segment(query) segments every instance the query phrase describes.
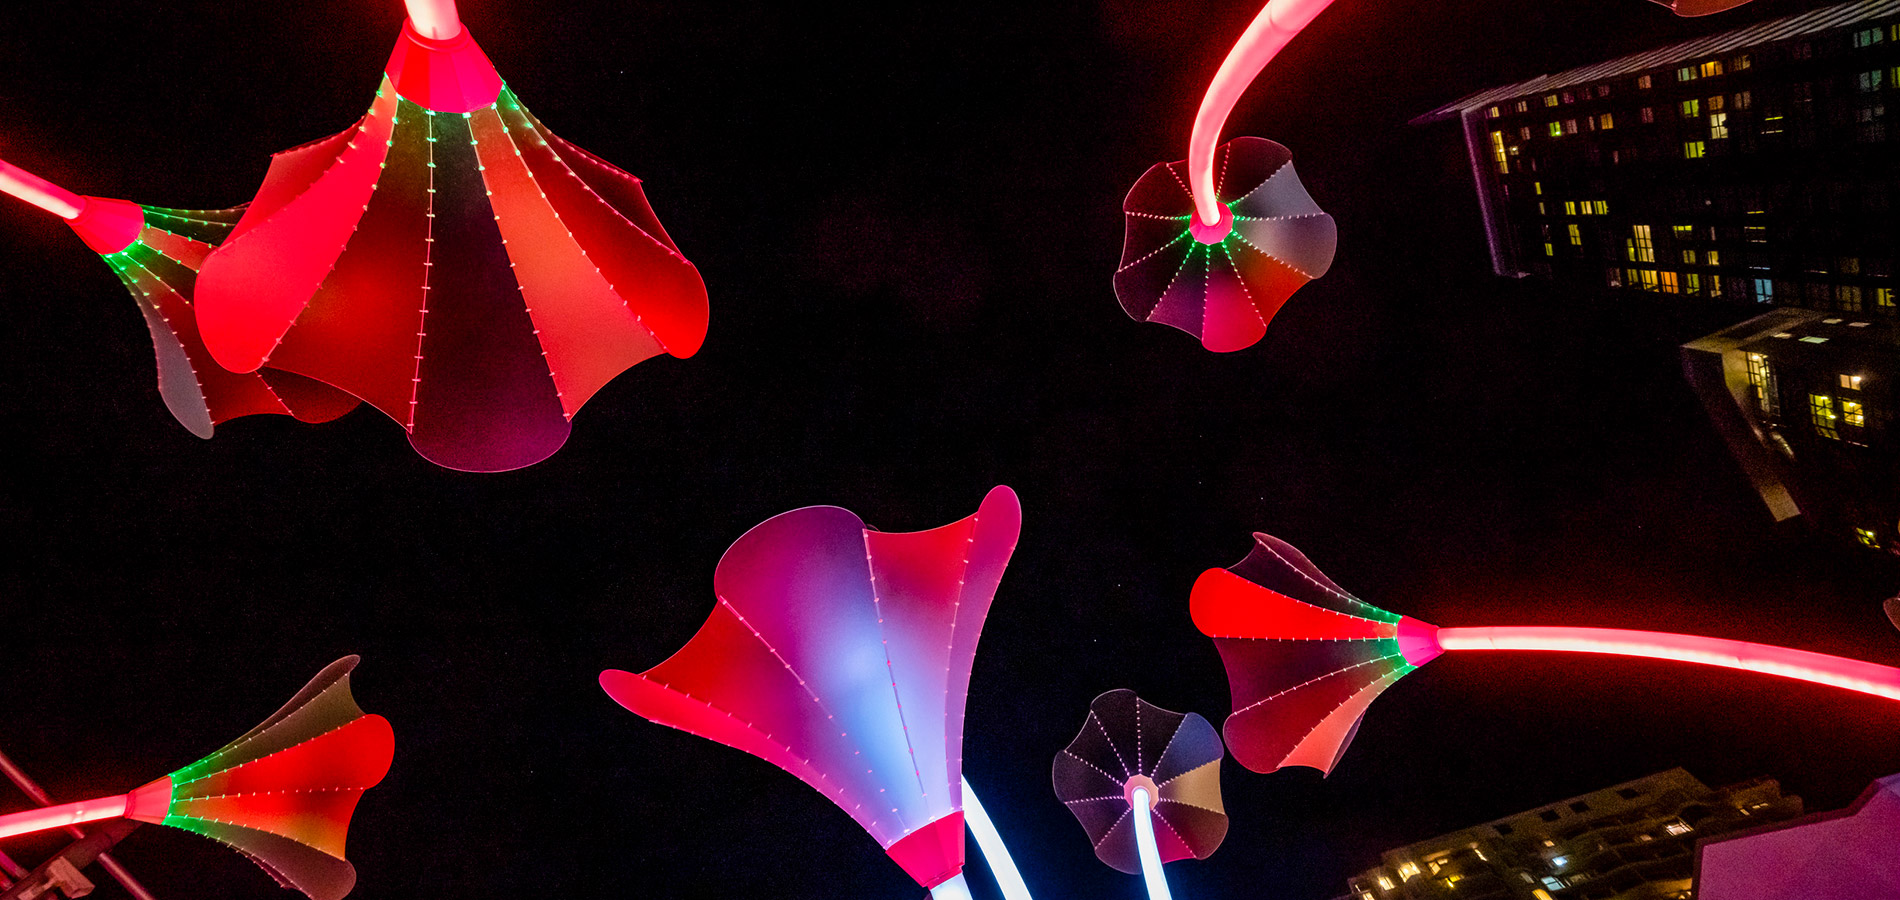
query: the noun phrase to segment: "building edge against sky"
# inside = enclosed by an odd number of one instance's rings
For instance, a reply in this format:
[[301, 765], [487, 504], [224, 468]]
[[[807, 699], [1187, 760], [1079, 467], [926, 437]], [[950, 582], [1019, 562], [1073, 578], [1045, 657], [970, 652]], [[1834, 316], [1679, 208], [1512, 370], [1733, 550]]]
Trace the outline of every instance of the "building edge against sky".
[[1900, 233], [1893, 199], [1900, 190], [1900, 139], [1889, 112], [1900, 100], [1900, 0], [1857, 0], [1478, 92], [1413, 119], [1414, 125], [1454, 120], [1460, 124], [1496, 274], [1509, 277], [1535, 275], [1585, 286], [1737, 302], [1767, 303], [1896, 316], [1894, 268]]

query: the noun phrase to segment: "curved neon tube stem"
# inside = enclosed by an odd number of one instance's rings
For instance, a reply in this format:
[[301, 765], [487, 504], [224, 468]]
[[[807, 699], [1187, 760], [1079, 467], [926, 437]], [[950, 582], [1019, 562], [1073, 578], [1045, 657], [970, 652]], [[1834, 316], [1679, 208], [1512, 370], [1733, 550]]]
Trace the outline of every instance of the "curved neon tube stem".
[[455, 37], [462, 29], [454, 0], [404, 0], [408, 16], [417, 33], [430, 39], [443, 40]]
[[40, 208], [68, 220], [76, 219], [84, 209], [85, 199], [19, 167], [0, 160], [0, 190]]
[[130, 794], [44, 807], [0, 816], [0, 838], [4, 838], [101, 820], [122, 817], [126, 814], [130, 800]]
[[1191, 189], [1197, 212], [1203, 224], [1210, 226], [1218, 224], [1221, 218], [1213, 171], [1214, 153], [1226, 120], [1239, 99], [1268, 62], [1301, 30], [1330, 4], [1333, 0], [1269, 0], [1228, 54], [1211, 82], [1198, 111], [1192, 129], [1187, 161]]
[[965, 820], [1006, 900], [1031, 900], [1031, 896], [1021, 875], [993, 823], [965, 777], [961, 782]]
[[960, 872], [952, 878], [930, 889], [931, 900], [973, 900], [964, 875]]
[[1152, 823], [1151, 799], [1146, 788], [1136, 788], [1133, 793], [1132, 813], [1136, 832], [1138, 854], [1150, 900], [1171, 900], [1171, 894], [1165, 880]]
[[1665, 659], [1745, 670], [1852, 690], [1900, 701], [1900, 668], [1806, 651], [1726, 639], [1619, 629], [1564, 627], [1446, 627], [1436, 630], [1437, 644], [1446, 651], [1493, 650], [1529, 650], [1598, 653]]

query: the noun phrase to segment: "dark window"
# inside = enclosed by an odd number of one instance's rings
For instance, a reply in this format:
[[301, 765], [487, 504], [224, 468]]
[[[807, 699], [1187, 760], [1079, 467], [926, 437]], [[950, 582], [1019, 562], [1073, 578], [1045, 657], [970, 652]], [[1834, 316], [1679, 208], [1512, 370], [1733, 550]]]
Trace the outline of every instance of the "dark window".
[[1560, 816], [1559, 812], [1555, 810], [1544, 810], [1539, 815], [1542, 820], [1548, 822], [1554, 822], [1558, 820]]
[[1590, 811], [1590, 807], [1588, 803], [1584, 801], [1576, 801], [1569, 804], [1570, 808], [1575, 812], [1580, 813], [1585, 813]]

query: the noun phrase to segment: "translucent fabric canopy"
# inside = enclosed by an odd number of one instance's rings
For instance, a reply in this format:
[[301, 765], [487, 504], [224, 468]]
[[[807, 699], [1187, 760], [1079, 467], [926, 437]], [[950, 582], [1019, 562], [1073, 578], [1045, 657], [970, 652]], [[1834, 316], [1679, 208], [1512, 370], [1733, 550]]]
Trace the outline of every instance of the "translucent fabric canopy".
[[1225, 752], [1215, 728], [1198, 714], [1173, 712], [1141, 701], [1131, 689], [1108, 691], [1095, 699], [1076, 738], [1053, 759], [1052, 774], [1056, 795], [1078, 820], [1102, 862], [1128, 874], [1140, 873], [1132, 791], [1145, 787], [1152, 795], [1155, 839], [1161, 862], [1208, 857], [1220, 846], [1229, 826], [1220, 791], [1220, 764]]

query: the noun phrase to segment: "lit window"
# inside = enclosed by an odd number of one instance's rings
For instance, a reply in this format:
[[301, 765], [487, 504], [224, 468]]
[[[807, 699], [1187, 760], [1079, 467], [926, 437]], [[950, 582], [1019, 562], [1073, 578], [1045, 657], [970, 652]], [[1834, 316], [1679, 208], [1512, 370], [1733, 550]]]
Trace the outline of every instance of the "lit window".
[[1565, 214], [1573, 216], [1577, 214], [1577, 205], [1575, 201], [1564, 201]]
[[1753, 289], [1757, 302], [1766, 303], [1772, 302], [1774, 298], [1773, 282], [1769, 279], [1757, 278], [1753, 280]]
[[1544, 886], [1552, 890], [1560, 890], [1565, 887], [1565, 883], [1562, 879], [1552, 876], [1546, 876], [1540, 879]]
[[1883, 308], [1892, 309], [1896, 307], [1895, 293], [1893, 288], [1875, 288], [1875, 306]]
[[1697, 68], [1693, 66], [1686, 66], [1678, 69], [1676, 75], [1679, 82], [1686, 82], [1700, 77]]
[[1559, 105], [1559, 100], [1556, 94], [1546, 95], [1543, 99], [1543, 105], [1546, 107], [1555, 107]]
[[1671, 227], [1673, 239], [1684, 241], [1693, 240], [1693, 225], [1675, 225]]
[[1842, 399], [1842, 416], [1845, 424], [1854, 427], [1865, 427], [1865, 416], [1863, 404], [1857, 401]]
[[1857, 84], [1859, 91], [1869, 93], [1881, 90], [1883, 86], [1885, 71], [1878, 69], [1860, 73], [1857, 77]]
[[1654, 111], [1652, 107], [1642, 107], [1640, 111], [1639, 118], [1642, 123], [1654, 123]]
[[1553, 900], [1552, 896], [1547, 892], [1540, 888], [1538, 889], [1533, 889], [1533, 897], [1537, 900]]
[[1855, 527], [1855, 531], [1857, 538], [1862, 545], [1876, 549], [1880, 548], [1877, 533], [1871, 529]]
[[1719, 250], [1712, 249], [1707, 251], [1706, 256], [1706, 265], [1711, 266], [1716, 266], [1720, 265], [1720, 254]]
[[1545, 202], [1540, 201], [1537, 205], [1539, 215], [1548, 215]]
[[1447, 887], [1455, 888], [1456, 884], [1463, 879], [1463, 875], [1453, 874], [1446, 877], [1445, 883]]
[[1374, 895], [1369, 892], [1361, 892], [1360, 896], [1362, 900], [1375, 900]]
[[1679, 293], [1678, 284], [1678, 274], [1673, 271], [1665, 270], [1660, 272], [1661, 280], [1661, 291], [1668, 293]]
[[1607, 200], [1598, 200], [1593, 202], [1595, 214], [1600, 215], [1608, 215], [1608, 205]]
[[1877, 27], [1855, 32], [1852, 37], [1852, 44], [1855, 49], [1873, 46], [1882, 42], [1885, 36], [1881, 28]]
[[1568, 862], [1568, 857], [1560, 855], [1552, 858], [1550, 862], [1553, 868], [1562, 869]]
[[1614, 127], [1612, 114], [1607, 112], [1598, 115], [1598, 125], [1601, 130], [1610, 130]]
[[1649, 269], [1639, 270], [1642, 289], [1653, 292], [1657, 290], [1657, 271]]
[[1519, 113], [1527, 112], [1529, 108], [1527, 100], [1519, 100], [1515, 106], [1515, 111]]
[[1711, 113], [1709, 117], [1710, 135], [1711, 139], [1725, 139], [1729, 137], [1726, 121], [1727, 113]]
[[[1827, 395], [1809, 394], [1811, 419], [1817, 434], [1832, 440], [1840, 440], [1835, 425], [1837, 416], [1834, 410], [1834, 399]], [[1679, 824], [1685, 832], [1689, 827], [1680, 823], [1673, 823], [1666, 828], [1673, 834], [1679, 834], [1684, 832], [1674, 830]]]
[[1697, 252], [1692, 249], [1686, 249], [1681, 251], [1682, 263], [1694, 265], [1697, 261]]
[[1763, 413], [1770, 416], [1778, 415], [1777, 393], [1774, 378], [1774, 374], [1766, 355], [1750, 352], [1747, 356], [1749, 382], [1755, 393], [1758, 406]]
[[1568, 234], [1570, 242], [1573, 246], [1582, 246], [1582, 241], [1579, 224], [1574, 223], [1568, 224]]
[[1742, 91], [1735, 94], [1733, 98], [1734, 102], [1733, 107], [1740, 110], [1746, 110], [1752, 108], [1752, 91]]
[[1643, 75], [1638, 77], [1636, 84], [1639, 89], [1650, 89], [1652, 86], [1652, 77], [1649, 75]]
[[1843, 311], [1859, 312], [1862, 308], [1862, 292], [1860, 287], [1855, 285], [1837, 285], [1835, 299], [1837, 308]]
[[1532, 129], [1528, 126], [1523, 126], [1519, 128], [1520, 140], [1529, 140], [1532, 135]]
[[1381, 889], [1388, 891], [1392, 890], [1394, 886], [1393, 882], [1388, 878], [1382, 875], [1378, 877], [1378, 882]]
[[1548, 135], [1552, 137], [1560, 137], [1563, 133], [1562, 124], [1558, 121], [1554, 120], [1548, 123]]
[[1655, 262], [1652, 234], [1650, 225], [1632, 225], [1632, 240], [1626, 243], [1630, 261], [1647, 262]]
[[1863, 376], [1842, 374], [1839, 377], [1840, 386], [1845, 389], [1856, 390], [1860, 389]]
[[1736, 57], [1732, 60], [1731, 66], [1731, 70], [1737, 71], [1749, 69], [1752, 65], [1752, 61], [1749, 55], [1744, 54]]
[[1709, 296], [1720, 296], [1722, 292], [1722, 280], [1720, 274], [1710, 274], [1709, 279], [1710, 279]]
[[1703, 77], [1713, 77], [1723, 74], [1723, 65], [1718, 59], [1702, 63], [1699, 69], [1699, 74]]
[[1701, 111], [1701, 102], [1698, 98], [1681, 101], [1680, 107], [1682, 118], [1686, 120], [1698, 117]]
[[1408, 861], [1399, 865], [1398, 872], [1403, 881], [1408, 881], [1419, 874], [1420, 870], [1417, 864], [1413, 862]]
[[1666, 825], [1664, 830], [1669, 834], [1674, 835], [1679, 835], [1687, 833], [1692, 830], [1692, 826], [1679, 820], [1670, 822]]
[[1827, 342], [1829, 338], [1817, 336], [1808, 336], [1800, 338], [1801, 343], [1802, 342], [1818, 344]]
[[1546, 241], [1543, 246], [1546, 256], [1554, 256], [1554, 247], [1553, 243]]
[[1506, 152], [1503, 133], [1495, 131], [1491, 133], [1492, 155], [1500, 174], [1508, 174], [1509, 170], [1508, 158]]
[[1487, 111], [1487, 118], [1495, 119], [1501, 116], [1500, 108], [1496, 106], [1490, 106]]
[[1570, 119], [1564, 121], [1564, 130], [1566, 134], [1574, 134], [1578, 133], [1578, 120], [1574, 119]]
[[1745, 240], [1751, 243], [1767, 243], [1767, 230], [1765, 226], [1744, 226], [1743, 231]]
[[1700, 274], [1691, 272], [1683, 275], [1684, 288], [1686, 293], [1693, 295], [1701, 293]]

